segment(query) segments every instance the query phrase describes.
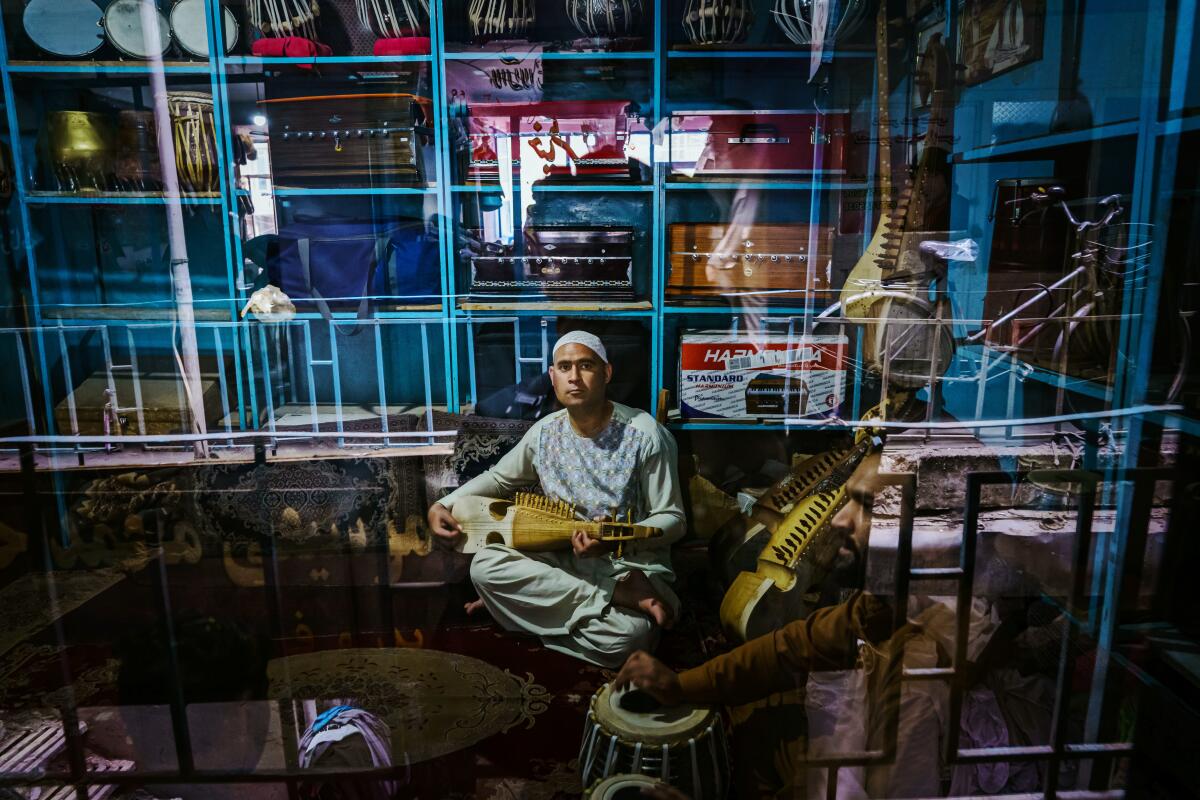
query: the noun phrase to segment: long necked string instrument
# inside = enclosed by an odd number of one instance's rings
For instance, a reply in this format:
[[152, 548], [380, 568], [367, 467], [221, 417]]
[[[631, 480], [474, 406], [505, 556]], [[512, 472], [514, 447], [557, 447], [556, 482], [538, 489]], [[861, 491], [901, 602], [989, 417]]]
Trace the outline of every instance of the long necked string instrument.
[[[884, 350], [894, 354], [898, 343], [884, 341], [886, 325], [894, 304], [918, 297], [918, 292], [929, 285], [930, 278], [919, 244], [930, 239], [944, 239], [949, 225], [949, 156], [952, 145], [952, 77], [948, 52], [939, 35], [932, 38], [923, 56], [918, 81], [920, 91], [929, 93], [930, 111], [921, 154], [914, 171], [907, 175], [893, 205], [890, 117], [888, 103], [890, 94], [886, 3], [880, 3], [876, 26], [879, 175], [881, 215], [869, 245], [847, 277], [840, 296], [842, 318], [864, 324], [863, 360], [877, 372], [886, 369]], [[924, 331], [921, 325], [902, 328], [905, 336], [912, 338]], [[930, 336], [922, 339], [931, 351]], [[939, 304], [937, 314], [944, 313]]]
[[472, 553], [489, 544], [502, 544], [522, 551], [535, 552], [569, 548], [574, 531], [582, 530], [593, 539], [616, 544], [618, 557], [626, 543], [661, 536], [661, 529], [632, 523], [627, 513], [625, 520], [592, 521], [579, 519], [574, 505], [531, 493], [517, 493], [512, 500], [481, 497], [467, 497], [455, 502], [453, 513], [463, 533], [455, 547], [464, 553]]
[[[741, 640], [747, 640], [777, 628], [815, 608], [816, 598], [813, 594], [828, 573], [841, 542], [830, 530], [831, 521], [847, 501], [846, 482], [882, 432], [881, 428], [866, 426], [857, 431], [851, 445], [834, 449], [806, 460], [789, 480], [785, 480], [756, 505], [756, 512], [767, 512], [767, 521], [759, 521], [747, 535], [747, 541], [763, 530], [770, 530], [770, 538], [758, 556], [755, 571], [739, 573], [724, 596], [720, 610], [720, 618], [726, 633]], [[885, 399], [863, 417], [863, 421], [899, 417], [914, 394], [904, 391]], [[795, 593], [786, 611], [765, 600]], [[771, 515], [779, 516], [772, 524]]]

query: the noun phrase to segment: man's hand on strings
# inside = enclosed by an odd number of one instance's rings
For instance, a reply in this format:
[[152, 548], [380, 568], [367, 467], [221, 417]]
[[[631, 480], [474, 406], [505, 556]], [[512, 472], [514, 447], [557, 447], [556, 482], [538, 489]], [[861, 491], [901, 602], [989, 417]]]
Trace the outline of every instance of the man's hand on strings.
[[457, 539], [462, 532], [462, 528], [447, 508], [439, 503], [435, 503], [430, 508], [427, 515], [427, 519], [430, 530], [439, 537], [452, 540]]
[[572, 535], [571, 541], [573, 550], [576, 556], [582, 558], [589, 558], [602, 556], [608, 554], [613, 549], [611, 544], [591, 537], [586, 530], [576, 530]]

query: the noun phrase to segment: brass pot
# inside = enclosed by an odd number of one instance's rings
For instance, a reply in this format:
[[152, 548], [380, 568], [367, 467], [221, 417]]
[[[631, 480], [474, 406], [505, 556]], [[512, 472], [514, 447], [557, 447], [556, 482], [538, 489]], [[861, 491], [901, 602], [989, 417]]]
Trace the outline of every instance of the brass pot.
[[53, 171], [60, 190], [88, 192], [106, 189], [113, 169], [114, 137], [108, 118], [102, 113], [79, 111], [53, 111], [46, 115], [45, 155]]
[[157, 131], [153, 111], [123, 110], [117, 116], [114, 174], [116, 187], [124, 191], [149, 191], [161, 189], [162, 176], [157, 139]]

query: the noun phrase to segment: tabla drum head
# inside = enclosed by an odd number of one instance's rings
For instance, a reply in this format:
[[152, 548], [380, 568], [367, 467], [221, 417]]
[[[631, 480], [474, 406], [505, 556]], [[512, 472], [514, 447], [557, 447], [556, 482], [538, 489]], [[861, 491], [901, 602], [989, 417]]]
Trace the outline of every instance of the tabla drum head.
[[27, 36], [39, 49], [53, 56], [64, 58], [80, 58], [94, 53], [104, 44], [104, 31], [102, 25], [103, 10], [91, 0], [31, 0], [23, 11], [23, 26]]
[[606, 730], [627, 741], [638, 741], [649, 744], [657, 744], [684, 741], [691, 736], [697, 736], [712, 725], [716, 717], [714, 709], [683, 704], [674, 707], [654, 706], [646, 711], [636, 703], [622, 703], [629, 690], [614, 692], [610, 684], [606, 684], [592, 700], [592, 709], [598, 723]]
[[646, 796], [642, 793], [643, 789], [655, 786], [659, 782], [654, 778], [646, 775], [630, 774], [610, 776], [598, 782], [584, 793], [584, 797], [593, 800], [635, 800]]
[[109, 40], [121, 53], [133, 58], [144, 59], [165, 54], [170, 44], [170, 27], [166, 17], [156, 8], [152, 10], [157, 30], [143, 32], [142, 11], [143, 0], [113, 0], [104, 11], [104, 29]]
[[[180, 0], [170, 12], [170, 28], [180, 47], [189, 54], [201, 58], [208, 58], [209, 48], [205, 10], [205, 0]], [[224, 35], [225, 53], [231, 52], [235, 46], [239, 35], [239, 27], [234, 14], [229, 8], [223, 7]]]

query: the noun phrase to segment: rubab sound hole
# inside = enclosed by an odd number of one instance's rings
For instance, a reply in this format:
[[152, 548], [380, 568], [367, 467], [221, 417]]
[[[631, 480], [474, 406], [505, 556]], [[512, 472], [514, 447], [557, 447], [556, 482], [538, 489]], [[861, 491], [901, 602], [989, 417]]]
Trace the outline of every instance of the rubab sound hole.
[[504, 538], [498, 531], [491, 531], [486, 535], [485, 543], [489, 545], [495, 544], [498, 545], [502, 545], [505, 543]]
[[489, 505], [489, 512], [495, 520], [503, 520], [506, 516], [509, 509], [513, 504], [509, 501], [496, 501]]

